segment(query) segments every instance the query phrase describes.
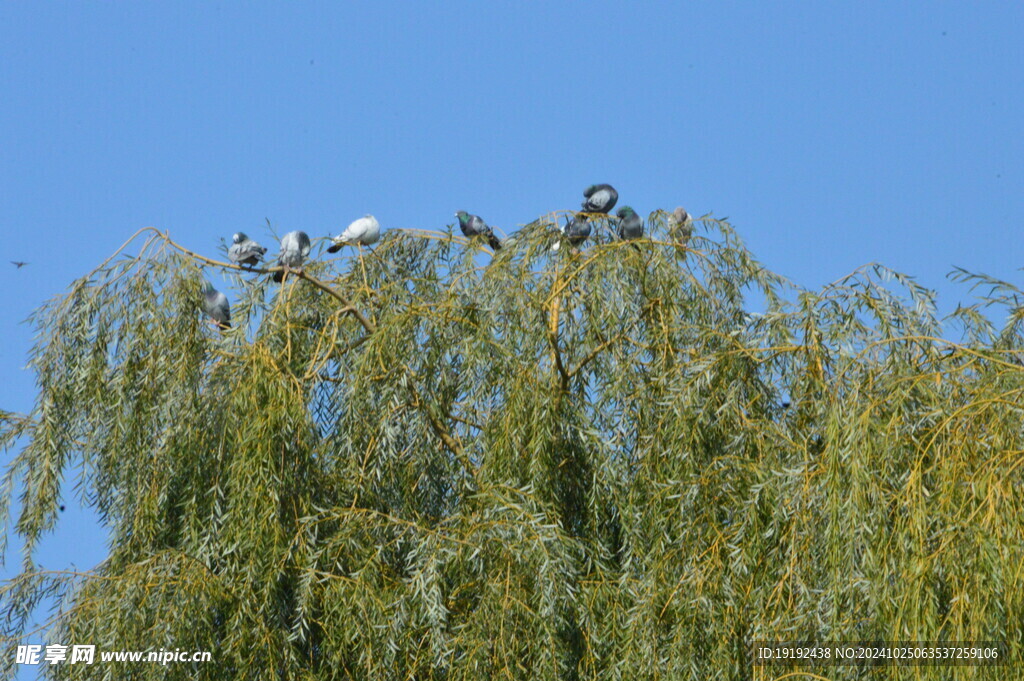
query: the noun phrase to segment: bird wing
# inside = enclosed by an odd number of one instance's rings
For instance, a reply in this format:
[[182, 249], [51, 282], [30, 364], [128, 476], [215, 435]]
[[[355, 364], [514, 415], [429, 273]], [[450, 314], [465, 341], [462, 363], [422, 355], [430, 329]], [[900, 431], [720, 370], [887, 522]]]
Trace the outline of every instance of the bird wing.
[[352, 222], [345, 231], [342, 237], [346, 242], [358, 241], [365, 235], [369, 228], [369, 219], [365, 218], [360, 218]]
[[218, 292], [214, 305], [215, 309], [224, 317], [219, 321], [230, 321], [230, 304], [225, 294], [221, 292]]
[[204, 293], [203, 303], [204, 311], [211, 317], [219, 321], [225, 321], [230, 318], [230, 306], [226, 295], [220, 292], [215, 289], [211, 289], [209, 293]]
[[492, 230], [483, 219], [478, 216], [472, 216], [470, 222], [472, 229], [475, 234], [491, 234]]
[[309, 253], [311, 249], [311, 243], [307, 234], [301, 231], [295, 231], [285, 235], [281, 242], [281, 254], [278, 261], [289, 260], [289, 266], [298, 266]]
[[290, 232], [281, 239], [280, 246], [280, 250], [278, 258], [278, 263], [283, 266], [287, 262], [292, 261], [299, 251], [299, 243], [296, 235]]

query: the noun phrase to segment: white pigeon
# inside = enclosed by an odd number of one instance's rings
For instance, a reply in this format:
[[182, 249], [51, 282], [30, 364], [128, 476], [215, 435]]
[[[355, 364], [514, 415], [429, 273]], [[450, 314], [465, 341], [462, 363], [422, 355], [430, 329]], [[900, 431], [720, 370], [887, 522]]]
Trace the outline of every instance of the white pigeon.
[[296, 230], [285, 234], [280, 243], [280, 253], [278, 259], [278, 265], [284, 268], [284, 270], [273, 273], [273, 280], [279, 284], [283, 279], [285, 270], [295, 269], [301, 271], [301, 267], [311, 249], [311, 243], [309, 237], [305, 232]]
[[327, 250], [328, 254], [338, 252], [345, 244], [354, 244], [368, 246], [377, 242], [380, 237], [380, 224], [373, 215], [368, 214], [354, 221], [345, 229], [343, 233], [333, 239], [333, 243]]

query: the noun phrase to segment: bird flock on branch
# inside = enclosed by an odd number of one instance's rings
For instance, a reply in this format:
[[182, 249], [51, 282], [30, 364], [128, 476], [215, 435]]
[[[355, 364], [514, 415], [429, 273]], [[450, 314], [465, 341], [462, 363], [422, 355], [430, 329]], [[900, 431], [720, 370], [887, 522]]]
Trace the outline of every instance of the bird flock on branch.
[[[612, 218], [610, 213], [618, 201], [618, 193], [609, 183], [587, 186], [581, 208], [560, 227], [560, 238], [550, 249], [555, 252], [559, 251], [563, 242], [567, 242], [575, 252], [592, 233], [591, 219], [603, 217], [615, 227], [615, 233], [621, 240], [634, 240], [644, 237], [644, 222], [631, 206], [622, 206]], [[281, 240], [277, 264], [281, 268], [272, 274], [273, 281], [280, 284], [288, 272], [301, 273], [301, 268], [311, 250], [311, 239], [305, 232], [297, 230], [286, 233]], [[371, 246], [380, 239], [381, 226], [374, 216], [368, 214], [351, 223], [341, 234], [333, 238], [326, 252], [335, 253], [346, 245]], [[268, 250], [241, 232], [233, 234], [233, 241], [228, 250], [228, 256], [232, 263], [252, 268], [259, 264]], [[502, 241], [495, 235], [493, 229], [479, 216], [460, 210], [455, 213], [461, 232], [469, 239], [482, 238], [495, 252], [502, 247]], [[208, 282], [204, 282], [202, 289], [204, 310], [218, 328], [230, 328], [230, 305], [225, 295], [217, 290]], [[692, 234], [692, 218], [681, 206], [668, 216], [669, 229], [684, 240]]]

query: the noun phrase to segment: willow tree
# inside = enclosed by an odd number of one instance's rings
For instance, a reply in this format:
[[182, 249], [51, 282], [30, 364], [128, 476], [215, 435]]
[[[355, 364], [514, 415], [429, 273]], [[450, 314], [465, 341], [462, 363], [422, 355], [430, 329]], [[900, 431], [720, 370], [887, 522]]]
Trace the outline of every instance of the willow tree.
[[[817, 292], [800, 291], [756, 263], [727, 224], [706, 217], [690, 242], [673, 241], [659, 212], [649, 222], [650, 239], [621, 243], [600, 229], [582, 249], [549, 250], [556, 237], [550, 216], [526, 226], [497, 253], [450, 235], [391, 230], [376, 248], [313, 261], [278, 287], [266, 276], [203, 257], [150, 230], [74, 286], [36, 313], [38, 396], [31, 414], [3, 416], [2, 442], [16, 449], [5, 490], [21, 489], [15, 528], [25, 542], [22, 573], [3, 588], [4, 632], [13, 641], [24, 634], [32, 607], [55, 598], [49, 639], [97, 644], [101, 648], [212, 650], [214, 662], [203, 665], [59, 665], [45, 670], [56, 677], [246, 679], [774, 679], [769, 670], [751, 667], [746, 645], [752, 640], [1002, 640], [1018, 652], [1023, 620], [1021, 298], [1011, 284], [978, 278], [991, 291], [943, 322], [958, 342], [944, 341], [931, 292], [879, 266], [868, 266]], [[112, 539], [109, 556], [91, 572], [75, 575], [42, 571], [32, 558], [71, 489], [98, 512]], [[232, 276], [233, 328], [224, 332], [201, 318], [201, 282], [216, 275]], [[894, 667], [889, 678], [948, 678], [950, 669]], [[863, 669], [830, 668], [826, 679], [862, 678]], [[1006, 669], [985, 668], [977, 678], [1005, 678]]]

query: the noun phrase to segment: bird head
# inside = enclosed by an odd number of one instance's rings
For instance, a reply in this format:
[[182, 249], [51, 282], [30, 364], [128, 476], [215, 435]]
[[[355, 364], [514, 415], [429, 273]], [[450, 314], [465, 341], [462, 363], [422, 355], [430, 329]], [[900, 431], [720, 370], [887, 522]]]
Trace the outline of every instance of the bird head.
[[245, 233], [241, 232], [238, 232], [233, 235], [233, 244], [239, 244], [249, 239]]
[[455, 216], [462, 225], [469, 219], [469, 215], [465, 210], [460, 210], [455, 213]]
[[690, 216], [684, 208], [680, 206], [673, 211], [673, 215], [678, 222], [682, 223], [689, 219]]
[[597, 185], [589, 185], [584, 191], [584, 196], [588, 198], [599, 189]]
[[619, 218], [623, 218], [623, 219], [631, 217], [635, 215], [635, 211], [629, 206], [623, 206], [618, 210], [616, 214]]
[[212, 284], [207, 281], [203, 281], [201, 288], [201, 292], [206, 296], [211, 295], [215, 290]]

